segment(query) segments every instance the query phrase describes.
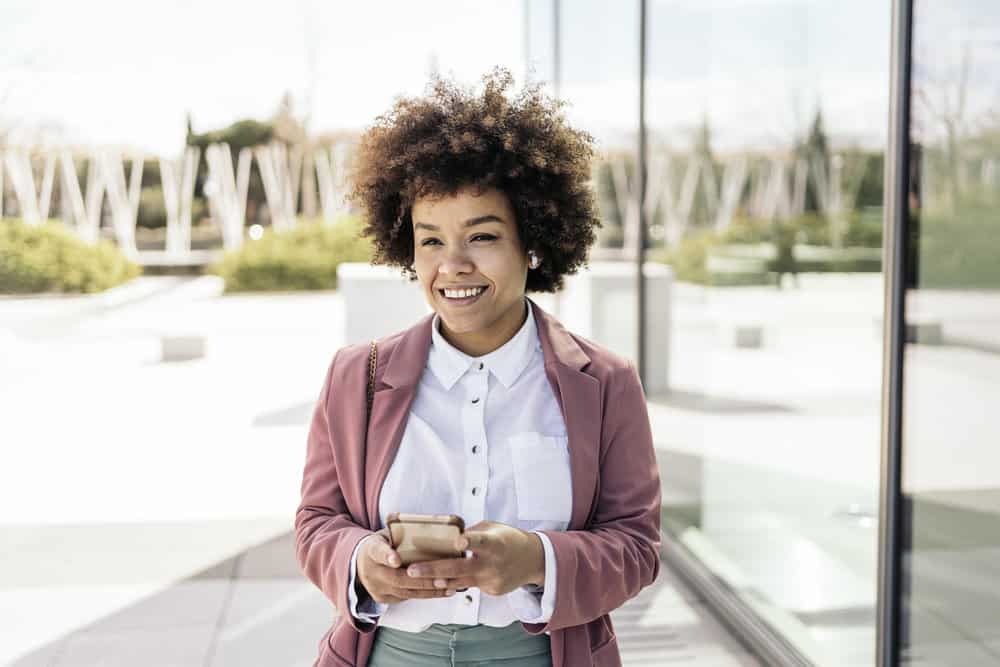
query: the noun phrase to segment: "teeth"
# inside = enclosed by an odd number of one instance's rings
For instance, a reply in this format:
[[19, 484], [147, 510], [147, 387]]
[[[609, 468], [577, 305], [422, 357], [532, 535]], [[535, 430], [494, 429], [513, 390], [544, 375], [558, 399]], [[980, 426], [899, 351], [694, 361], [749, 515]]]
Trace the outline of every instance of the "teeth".
[[447, 298], [464, 298], [477, 295], [482, 292], [485, 288], [481, 287], [477, 288], [462, 290], [444, 290], [444, 293]]

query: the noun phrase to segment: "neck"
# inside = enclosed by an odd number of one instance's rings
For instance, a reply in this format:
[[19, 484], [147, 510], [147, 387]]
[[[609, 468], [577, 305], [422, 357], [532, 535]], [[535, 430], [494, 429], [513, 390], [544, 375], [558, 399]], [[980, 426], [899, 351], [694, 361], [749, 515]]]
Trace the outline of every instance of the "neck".
[[449, 330], [443, 318], [440, 318], [440, 326], [439, 330], [443, 338], [450, 344], [467, 355], [474, 357], [482, 356], [496, 350], [512, 338], [523, 325], [528, 315], [527, 310], [529, 306], [527, 299], [522, 299], [505, 312], [488, 328], [484, 330], [464, 333], [454, 333]]

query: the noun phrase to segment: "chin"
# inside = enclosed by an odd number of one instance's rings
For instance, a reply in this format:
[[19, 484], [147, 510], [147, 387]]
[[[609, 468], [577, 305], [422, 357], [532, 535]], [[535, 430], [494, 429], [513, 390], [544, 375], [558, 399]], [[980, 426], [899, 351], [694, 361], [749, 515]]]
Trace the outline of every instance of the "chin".
[[488, 323], [493, 320], [478, 314], [478, 316], [456, 317], [451, 314], [445, 313], [439, 310], [437, 312], [442, 321], [452, 333], [464, 334], [482, 330], [488, 327]]

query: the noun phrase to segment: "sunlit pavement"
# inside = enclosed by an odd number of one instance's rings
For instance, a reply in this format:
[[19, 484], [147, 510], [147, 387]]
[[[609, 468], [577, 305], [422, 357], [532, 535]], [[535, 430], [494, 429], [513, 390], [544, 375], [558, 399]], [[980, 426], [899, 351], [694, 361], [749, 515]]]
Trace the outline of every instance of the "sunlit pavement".
[[[93, 297], [0, 299], [0, 440], [4, 458], [0, 478], [0, 664], [27, 655], [39, 665], [109, 664], [100, 657], [137, 650], [149, 664], [194, 664], [170, 652], [195, 650], [200, 665], [227, 659], [224, 642], [200, 625], [225, 628], [228, 621], [203, 605], [142, 620], [144, 605], [192, 589], [213, 597], [224, 583], [191, 576], [288, 534], [297, 500], [308, 420], [332, 353], [341, 345], [342, 304], [335, 292], [220, 297], [218, 280], [209, 278], [142, 278], [121, 289]], [[671, 393], [649, 396], [667, 509], [698, 506], [700, 532], [687, 544], [715, 568], [728, 568], [749, 597], [769, 600], [802, 625], [804, 640], [832, 665], [869, 664], [873, 635], [881, 344], [881, 279], [876, 276], [803, 276], [800, 289], [675, 287], [669, 340]], [[1000, 440], [984, 416], [1000, 362], [1000, 297], [941, 291], [922, 294], [909, 311], [922, 322], [943, 322], [945, 344], [908, 346], [911, 452], [906, 481], [910, 490], [995, 487], [997, 465], [966, 466], [962, 448]], [[252, 577], [252, 608], [298, 610], [306, 619], [252, 633], [307, 661], [332, 612], [301, 577], [285, 553], [280, 577]], [[630, 661], [662, 654], [682, 636], [701, 653], [718, 650], [719, 661], [746, 659], [724, 639], [708, 639], [714, 626], [700, 607], [665, 606], [672, 615], [630, 616], [651, 593], [619, 612], [622, 647]], [[165, 363], [160, 360], [162, 335], [204, 335], [207, 355], [199, 360]], [[727, 328], [738, 323], [762, 326], [761, 348], [737, 348]], [[148, 640], [133, 649], [100, 644], [106, 632], [130, 643], [116, 628], [133, 627]], [[937, 628], [941, 645], [958, 640], [946, 619], [929, 609], [923, 624]], [[922, 416], [944, 399], [954, 419], [931, 422]], [[953, 444], [945, 451], [930, 445], [943, 440]], [[162, 627], [179, 629], [164, 642]], [[179, 636], [191, 632], [191, 648]]]
[[[112, 294], [89, 297], [0, 299], [0, 397], [5, 464], [0, 470], [0, 663], [22, 665], [309, 665], [333, 611], [320, 592], [302, 577], [294, 562], [289, 532], [297, 501], [308, 420], [332, 353], [340, 346], [341, 305], [335, 292], [220, 297], [215, 278], [185, 279], [143, 278]], [[700, 601], [665, 573], [659, 582], [615, 614], [626, 664], [660, 664], [664, 657], [707, 665], [756, 665], [708, 614]], [[161, 363], [161, 335], [205, 335], [207, 351], [203, 360]]]
[[[293, 536], [288, 533], [228, 559], [162, 591], [146, 596], [20, 657], [13, 662], [14, 667], [171, 665], [244, 666], [251, 665], [310, 666], [317, 656], [319, 642], [331, 622], [331, 606], [320, 592], [300, 576], [293, 557]], [[697, 664], [718, 667], [736, 667], [760, 665], [732, 640], [705, 609], [704, 604], [666, 570], [657, 582], [613, 614], [625, 665]]]

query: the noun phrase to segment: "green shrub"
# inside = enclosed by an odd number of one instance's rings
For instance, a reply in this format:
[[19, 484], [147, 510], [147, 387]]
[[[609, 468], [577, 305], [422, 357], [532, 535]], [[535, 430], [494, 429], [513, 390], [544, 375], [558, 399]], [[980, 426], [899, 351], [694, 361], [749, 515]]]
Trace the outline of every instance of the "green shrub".
[[[774, 242], [779, 234], [790, 232], [796, 242], [811, 245], [820, 246], [832, 244], [829, 221], [822, 215], [806, 212], [779, 225], [771, 221], [757, 218], [735, 218], [721, 236], [725, 243], [751, 243]], [[844, 247], [882, 248], [882, 207], [868, 207], [847, 214], [847, 227], [844, 233], [843, 243]]]
[[225, 292], [335, 289], [337, 284], [336, 271], [340, 263], [371, 260], [371, 248], [369, 240], [360, 237], [361, 221], [355, 217], [346, 217], [332, 226], [325, 225], [321, 220], [301, 221], [292, 231], [280, 232], [268, 228], [260, 240], [246, 240], [240, 250], [225, 254], [220, 262], [209, 268], [210, 272], [220, 276], [225, 280]]
[[719, 243], [719, 237], [714, 232], [700, 232], [684, 237], [675, 248], [664, 248], [651, 254], [653, 259], [671, 265], [677, 280], [702, 284], [709, 284], [709, 274], [707, 266], [707, 259], [710, 248]]
[[[162, 188], [158, 185], [141, 188], [140, 194], [140, 202], [137, 214], [137, 226], [144, 228], [154, 228], [165, 227], [167, 222], [166, 210]], [[196, 223], [207, 214], [207, 204], [204, 198], [195, 197], [192, 201], [192, 222]]]
[[737, 218], [724, 232], [696, 231], [683, 238], [677, 247], [651, 252], [651, 258], [671, 265], [678, 280], [700, 284], [722, 286], [775, 284], [778, 273], [797, 272], [877, 272], [881, 270], [882, 221], [880, 210], [850, 213], [843, 249], [830, 246], [829, 223], [822, 217], [813, 213], [806, 213], [787, 221], [775, 222], [750, 218]]
[[910, 264], [916, 270], [918, 287], [926, 288], [971, 288], [1000, 289], [1000, 241], [998, 235], [998, 224], [995, 207], [973, 203], [963, 203], [956, 212], [929, 212], [919, 217], [912, 231], [916, 237], [910, 244]]
[[0, 293], [16, 294], [50, 292], [73, 293], [90, 293], [99, 292], [127, 281], [142, 273], [140, 267], [131, 261], [110, 242], [100, 241], [94, 246], [81, 240], [60, 222], [50, 221], [38, 226], [29, 226], [18, 220], [2, 220], [0, 224]]

